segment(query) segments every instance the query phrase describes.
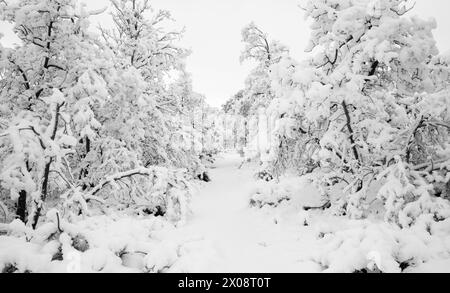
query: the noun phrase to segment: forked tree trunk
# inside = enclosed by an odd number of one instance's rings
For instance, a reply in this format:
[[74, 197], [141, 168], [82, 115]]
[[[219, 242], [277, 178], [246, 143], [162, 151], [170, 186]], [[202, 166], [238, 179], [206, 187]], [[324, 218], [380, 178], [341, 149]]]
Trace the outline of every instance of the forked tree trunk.
[[[43, 206], [48, 194], [48, 186], [50, 173], [50, 169], [53, 162], [53, 158], [50, 158], [46, 164], [44, 170], [42, 177], [42, 181], [40, 198], [40, 202], [34, 211], [32, 227], [34, 229], [36, 229], [41, 213]], [[50, 139], [55, 141], [59, 120], [60, 110], [62, 105], [56, 105], [54, 122], [52, 132]]]

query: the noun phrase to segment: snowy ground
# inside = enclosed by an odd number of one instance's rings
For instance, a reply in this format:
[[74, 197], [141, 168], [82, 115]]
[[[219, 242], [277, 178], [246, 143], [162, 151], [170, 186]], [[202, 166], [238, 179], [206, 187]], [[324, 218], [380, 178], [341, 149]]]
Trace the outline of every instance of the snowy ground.
[[225, 154], [217, 162], [211, 173], [213, 181], [204, 188], [194, 200], [193, 205], [193, 216], [190, 222], [182, 230], [181, 234], [194, 235], [209, 241], [217, 252], [214, 266], [210, 268], [210, 272], [293, 272], [316, 271], [319, 267], [309, 262], [301, 262], [297, 260], [301, 249], [297, 242], [299, 236], [293, 226], [280, 225], [276, 216], [269, 216], [258, 210], [250, 208], [249, 201], [249, 196], [254, 188], [254, 170], [250, 168], [237, 169], [242, 160], [238, 155], [230, 154]]
[[[351, 220], [346, 217], [337, 217], [327, 212], [319, 211], [303, 212], [302, 206], [320, 206], [318, 193], [301, 178], [286, 180], [281, 184], [263, 182], [254, 180], [255, 167], [247, 165], [239, 169], [242, 160], [237, 154], [222, 154], [210, 172], [213, 181], [203, 185], [193, 199], [192, 213], [184, 225], [175, 226], [159, 217], [135, 217], [117, 214], [88, 217], [74, 224], [61, 223], [61, 231], [57, 231], [55, 223], [49, 222], [33, 231], [16, 221], [6, 227], [13, 232], [0, 236], [0, 267], [3, 271], [32, 272], [226, 272], [234, 273], [293, 272], [353, 272], [363, 269], [387, 272], [440, 272], [450, 272], [450, 221], [444, 221], [430, 226], [427, 232], [419, 227], [408, 230], [400, 230], [381, 221], [367, 220]], [[257, 193], [270, 195], [263, 199], [270, 201], [271, 193], [276, 199], [286, 196], [291, 198], [275, 207], [269, 206], [258, 208], [250, 207], [250, 197]]]
[[[186, 226], [176, 231], [177, 237], [202, 240], [209, 244], [209, 259], [204, 259], [200, 262], [207, 265], [198, 267], [197, 271], [208, 272], [352, 272], [368, 267], [375, 271], [380, 269], [386, 272], [401, 272], [399, 263], [404, 262], [411, 266], [403, 272], [450, 272], [450, 222], [444, 222], [437, 225], [432, 229], [433, 236], [414, 230], [399, 231], [385, 223], [371, 220], [351, 220], [330, 215], [321, 211], [307, 213], [302, 211], [302, 206], [320, 206], [319, 197], [315, 189], [300, 179], [293, 183], [290, 192], [295, 194], [295, 198], [274, 208], [268, 206], [261, 209], [249, 207], [250, 195], [254, 194], [263, 183], [256, 183], [254, 179], [255, 169], [250, 166], [238, 169], [242, 159], [236, 154], [224, 154], [217, 162], [211, 173], [213, 181], [205, 186], [194, 199], [192, 217]], [[284, 193], [283, 189], [276, 189], [276, 193]]]
[[[296, 225], [280, 225], [278, 217], [250, 207], [249, 202], [250, 195], [255, 188], [254, 169], [250, 167], [238, 168], [243, 159], [235, 154], [225, 154], [220, 157], [211, 171], [212, 182], [204, 184], [193, 198], [191, 215], [186, 224], [175, 227], [157, 218], [137, 218], [118, 216], [93, 216], [79, 222], [75, 225], [61, 225], [65, 233], [50, 236], [56, 228], [50, 223], [35, 231], [30, 231], [16, 222], [9, 225], [15, 232], [11, 235], [0, 236], [0, 268], [12, 263], [19, 272], [29, 271], [34, 272], [141, 272], [304, 272], [319, 271], [319, 266], [315, 263], [298, 261], [302, 247], [298, 245], [299, 234], [295, 229]], [[70, 245], [70, 239], [81, 233], [90, 245], [86, 251], [79, 251]], [[62, 243], [62, 259], [54, 259], [59, 243]], [[46, 241], [49, 237], [54, 240]]]

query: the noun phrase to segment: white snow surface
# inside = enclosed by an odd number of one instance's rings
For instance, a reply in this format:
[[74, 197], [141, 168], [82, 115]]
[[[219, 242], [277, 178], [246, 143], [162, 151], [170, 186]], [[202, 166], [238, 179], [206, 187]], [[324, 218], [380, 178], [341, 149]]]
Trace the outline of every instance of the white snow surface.
[[252, 209], [249, 204], [250, 193], [255, 189], [254, 174], [254, 169], [250, 168], [237, 169], [243, 160], [237, 155], [231, 154], [225, 154], [223, 158], [219, 159], [215, 169], [211, 170], [212, 183], [205, 186], [193, 202], [193, 217], [189, 224], [182, 230], [188, 235], [196, 235], [200, 238], [208, 239], [217, 253], [216, 263], [209, 272], [251, 273], [278, 272], [303, 272], [318, 271], [318, 265], [308, 261], [298, 261], [302, 248], [298, 243], [299, 235], [296, 231], [298, 227], [295, 223], [280, 226], [281, 217], [275, 214], [271, 215], [257, 209]]
[[[239, 170], [242, 159], [235, 153], [224, 153], [209, 172], [213, 181], [204, 184], [193, 198], [192, 212], [184, 225], [174, 225], [163, 219], [151, 216], [143, 217], [134, 217], [122, 215], [92, 216], [76, 223], [61, 223], [62, 233], [57, 233], [47, 240], [57, 228], [53, 221], [40, 226], [34, 233], [17, 221], [5, 226], [13, 232], [0, 236], [0, 269], [12, 263], [19, 272], [200, 272], [258, 273], [340, 272], [349, 273], [365, 269], [370, 271], [401, 272], [400, 263], [405, 262], [410, 264], [403, 272], [450, 272], [450, 222], [445, 221], [434, 224], [428, 233], [418, 227], [407, 230], [401, 230], [381, 221], [371, 220], [351, 220], [346, 217], [338, 217], [323, 211], [303, 211], [302, 206], [320, 206], [319, 196], [316, 190], [302, 178], [287, 178], [278, 183], [254, 181], [255, 166], [245, 165]], [[277, 205], [267, 205], [261, 208], [251, 207], [250, 199], [256, 192], [260, 198]], [[79, 234], [90, 244], [86, 250], [76, 250], [74, 243]], [[62, 258], [51, 260], [62, 244]], [[277, 200], [270, 201], [271, 193]], [[288, 199], [279, 202], [279, 198]]]

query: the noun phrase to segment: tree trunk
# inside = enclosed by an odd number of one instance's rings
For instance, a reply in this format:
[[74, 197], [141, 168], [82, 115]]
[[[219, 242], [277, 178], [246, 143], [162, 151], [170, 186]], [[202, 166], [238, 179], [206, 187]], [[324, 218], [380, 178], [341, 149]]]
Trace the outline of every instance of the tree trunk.
[[35, 213], [33, 217], [33, 221], [32, 228], [36, 229], [42, 209], [42, 206], [46, 199], [48, 192], [48, 185], [50, 172], [50, 168], [53, 161], [53, 159], [50, 159], [48, 163], [46, 165], [44, 170], [42, 186], [41, 187], [40, 203], [37, 207]]
[[27, 208], [26, 204], [27, 200], [27, 193], [25, 190], [21, 190], [19, 194], [19, 198], [17, 203], [17, 207], [16, 214], [17, 218], [21, 220], [22, 222], [26, 224], [26, 218]]
[[[82, 159], [85, 159], [88, 154], [89, 154], [91, 149], [90, 144], [90, 140], [86, 135], [85, 140], [85, 144], [86, 152], [82, 157]], [[88, 165], [80, 171], [79, 178], [79, 180], [86, 178], [89, 172], [88, 170], [89, 166], [90, 165]], [[89, 186], [85, 183], [84, 183], [82, 187], [82, 190], [85, 191]], [[93, 187], [91, 183], [90, 185], [92, 187]]]
[[[50, 173], [50, 169], [53, 162], [53, 158], [49, 158], [44, 170], [42, 183], [41, 189], [40, 202], [36, 209], [34, 216], [33, 214], [33, 218], [32, 229], [36, 229], [41, 213], [42, 207], [47, 197], [48, 193], [48, 185]], [[56, 105], [54, 122], [52, 132], [50, 139], [54, 141], [56, 137], [57, 129], [59, 121], [60, 109], [62, 107], [62, 103], [61, 105]]]
[[359, 163], [360, 159], [357, 148], [356, 143], [354, 136], [354, 132], [351, 125], [351, 119], [349, 111], [346, 103], [344, 99], [342, 102], [342, 104], [346, 118], [346, 125], [349, 132], [349, 137], [351, 144], [351, 145], [353, 152], [354, 157]]

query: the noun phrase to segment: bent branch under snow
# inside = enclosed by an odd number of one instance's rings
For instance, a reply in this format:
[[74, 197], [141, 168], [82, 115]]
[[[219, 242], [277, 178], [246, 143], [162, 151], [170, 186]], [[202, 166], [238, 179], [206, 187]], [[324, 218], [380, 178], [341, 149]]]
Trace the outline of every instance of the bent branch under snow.
[[113, 182], [122, 180], [122, 179], [131, 177], [139, 175], [146, 176], [150, 176], [153, 172], [154, 170], [149, 169], [145, 168], [138, 168], [136, 169], [135, 169], [124, 172], [119, 173], [108, 177], [93, 188], [88, 194], [88, 196], [97, 194], [98, 192], [106, 186], [111, 184]]

